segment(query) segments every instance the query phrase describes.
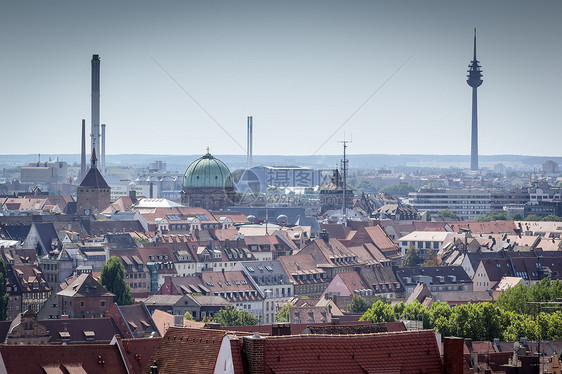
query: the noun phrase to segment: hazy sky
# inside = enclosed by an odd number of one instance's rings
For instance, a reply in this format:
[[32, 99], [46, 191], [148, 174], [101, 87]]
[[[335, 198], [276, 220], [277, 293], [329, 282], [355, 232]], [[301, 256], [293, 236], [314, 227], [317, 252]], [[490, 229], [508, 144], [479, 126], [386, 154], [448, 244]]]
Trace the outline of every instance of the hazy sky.
[[93, 53], [101, 56], [101, 122], [107, 124], [106, 154], [139, 153], [162, 154], [202, 154], [208, 145], [214, 154], [245, 154], [247, 115], [254, 115], [254, 154], [339, 154], [344, 135], [353, 137], [349, 153], [426, 154], [470, 154], [471, 89], [466, 83], [466, 70], [472, 57], [473, 27], [478, 28], [478, 58], [483, 66], [484, 82], [479, 89], [480, 153], [561, 156], [562, 56], [562, 1], [473, 0], [469, 1], [302, 1], [28, 1], [0, 0], [0, 154], [47, 153], [80, 153], [81, 118], [90, 130], [90, 61]]

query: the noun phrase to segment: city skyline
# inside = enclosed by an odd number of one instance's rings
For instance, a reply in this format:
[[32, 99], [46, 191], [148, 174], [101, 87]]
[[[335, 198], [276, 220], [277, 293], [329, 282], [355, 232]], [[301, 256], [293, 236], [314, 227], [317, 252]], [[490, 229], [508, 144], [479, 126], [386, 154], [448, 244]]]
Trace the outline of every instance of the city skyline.
[[456, 4], [433, 0], [428, 2], [403, 1], [390, 3], [361, 2], [339, 3], [286, 2], [265, 4], [252, 1], [229, 3], [168, 2], [165, 6], [148, 2], [102, 3], [33, 2], [0, 4], [0, 32], [13, 37], [4, 40], [0, 74], [0, 93], [3, 146], [2, 154], [62, 153], [74, 154], [80, 151], [81, 119], [90, 125], [90, 58], [99, 53], [101, 62], [101, 123], [107, 123], [107, 154], [202, 154], [208, 145], [212, 153], [245, 155], [246, 116], [254, 117], [254, 154], [306, 155], [341, 154], [341, 139], [354, 139], [348, 150], [350, 154], [470, 154], [471, 90], [465, 83], [468, 64], [472, 56], [473, 28], [478, 28], [478, 58], [485, 67], [486, 84], [479, 92], [479, 155], [520, 154], [557, 157], [562, 155], [557, 143], [557, 105], [562, 99], [560, 79], [552, 79], [562, 52], [554, 47], [562, 30], [557, 18], [562, 5], [552, 0], [534, 4], [519, 1], [511, 2]]

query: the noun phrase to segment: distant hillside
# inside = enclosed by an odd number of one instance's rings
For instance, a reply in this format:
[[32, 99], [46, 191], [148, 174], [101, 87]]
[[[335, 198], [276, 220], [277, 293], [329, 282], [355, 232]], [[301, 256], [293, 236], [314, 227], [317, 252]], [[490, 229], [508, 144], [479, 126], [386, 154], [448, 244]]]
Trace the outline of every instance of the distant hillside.
[[[430, 167], [447, 168], [451, 167], [468, 168], [470, 159], [469, 155], [399, 155], [377, 154], [351, 154], [349, 158], [350, 168], [413, 167]], [[124, 154], [120, 155], [106, 155], [106, 165], [123, 165], [137, 167], [147, 167], [149, 163], [158, 160], [166, 162], [169, 170], [177, 170], [182, 171], [193, 161], [202, 155], [158, 155], [136, 154]], [[342, 155], [293, 156], [289, 155], [254, 155], [254, 165], [295, 165], [319, 168], [333, 168], [339, 166]], [[562, 157], [529, 156], [519, 155], [484, 155], [480, 157], [480, 166], [490, 168], [499, 163], [520, 169], [527, 169], [540, 168], [546, 160], [552, 160], [562, 165]], [[27, 155], [0, 155], [0, 168], [10, 168], [25, 165], [31, 162], [37, 162], [38, 154], [29, 154]], [[81, 155], [75, 154], [42, 154], [40, 157], [41, 161], [45, 161], [58, 159], [67, 163], [79, 165]], [[216, 155], [232, 169], [242, 168], [246, 166], [246, 155]]]

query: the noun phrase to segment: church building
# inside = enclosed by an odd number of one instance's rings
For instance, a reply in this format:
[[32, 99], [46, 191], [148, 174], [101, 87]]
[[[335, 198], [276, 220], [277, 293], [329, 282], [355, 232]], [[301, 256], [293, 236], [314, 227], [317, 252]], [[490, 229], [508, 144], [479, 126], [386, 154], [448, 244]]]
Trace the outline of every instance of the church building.
[[236, 193], [229, 169], [222, 161], [212, 156], [207, 147], [207, 153], [189, 165], [184, 175], [182, 191], [181, 192], [181, 203], [188, 206], [199, 207], [209, 210], [223, 210], [235, 203], [235, 199]]

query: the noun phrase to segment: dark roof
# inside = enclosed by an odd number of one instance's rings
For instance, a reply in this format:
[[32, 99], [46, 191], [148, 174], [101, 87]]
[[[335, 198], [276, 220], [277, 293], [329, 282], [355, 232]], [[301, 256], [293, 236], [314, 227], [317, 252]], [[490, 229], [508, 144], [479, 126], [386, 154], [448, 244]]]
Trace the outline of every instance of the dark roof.
[[243, 213], [245, 216], [252, 215], [256, 217], [256, 221], [258, 222], [268, 217], [269, 222], [275, 223], [275, 219], [280, 215], [286, 215], [290, 225], [298, 224], [302, 226], [311, 226], [311, 233], [318, 233], [320, 229], [318, 222], [316, 218], [307, 216], [304, 208], [294, 207], [279, 207], [271, 208], [253, 207], [235, 206], [227, 208], [227, 211]]
[[36, 229], [43, 249], [47, 252], [51, 250], [51, 239], [58, 239], [58, 235], [54, 225], [52, 222], [46, 223], [36, 223], [32, 224]]
[[80, 185], [80, 187], [104, 188], [109, 188], [109, 186], [97, 168], [90, 168], [90, 169], [87, 174], [82, 181]]
[[81, 222], [90, 235], [104, 235], [109, 233], [136, 232], [144, 232], [144, 229], [139, 221], [135, 220], [131, 221], [95, 221], [85, 220]]
[[116, 345], [87, 345], [71, 346], [49, 345], [1, 345], [0, 352], [7, 373], [102, 373], [115, 374], [128, 373]]
[[118, 306], [115, 302], [110, 308], [106, 316], [114, 319], [118, 327], [121, 331], [121, 336], [129, 338], [160, 337], [161, 336], [148, 310], [143, 302], [138, 304]]
[[[75, 319], [59, 319], [39, 320], [39, 324], [44, 325], [50, 333], [51, 337], [49, 341], [52, 344], [62, 344], [63, 340], [60, 333], [68, 332], [71, 335], [67, 344], [106, 344], [110, 342], [115, 335], [119, 335], [120, 332], [113, 320], [109, 318], [77, 318]], [[93, 340], [87, 340], [84, 332], [92, 331], [95, 335]]]
[[[404, 282], [406, 277], [413, 278], [413, 284], [417, 284], [416, 277], [423, 276], [431, 277], [432, 283], [439, 283], [436, 277], [443, 276], [445, 284], [453, 283], [463, 284], [466, 283], [472, 283], [471, 279], [466, 272], [461, 266], [448, 266], [444, 267], [411, 267], [395, 268], [395, 273], [397, 278]], [[454, 283], [452, 280], [449, 276], [454, 276], [455, 277]]]
[[22, 242], [25, 240], [31, 228], [31, 224], [19, 224], [9, 225], [8, 224], [1, 226], [6, 233], [8, 237], [5, 239], [16, 240]]
[[112, 249], [119, 249], [121, 248], [126, 249], [135, 248], [137, 247], [135, 242], [131, 235], [127, 233], [122, 234], [109, 234], [105, 235], [105, 240], [110, 244]]

